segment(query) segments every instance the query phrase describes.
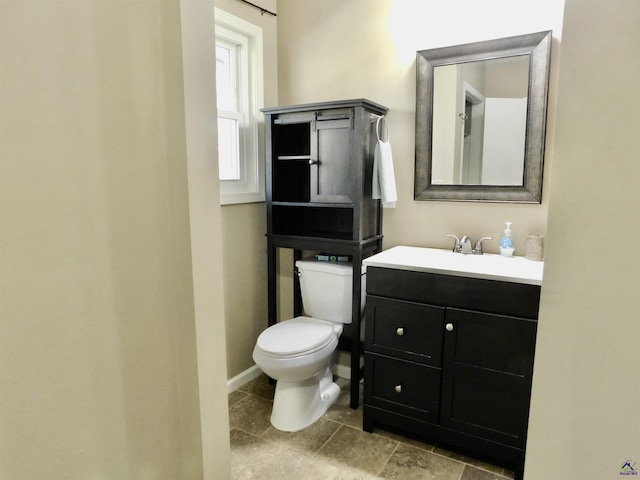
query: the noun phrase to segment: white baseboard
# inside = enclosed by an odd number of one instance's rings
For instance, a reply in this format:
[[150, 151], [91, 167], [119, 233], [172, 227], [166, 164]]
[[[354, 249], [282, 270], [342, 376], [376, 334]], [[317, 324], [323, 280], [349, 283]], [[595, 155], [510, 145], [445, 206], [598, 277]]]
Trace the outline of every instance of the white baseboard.
[[227, 381], [227, 385], [228, 393], [231, 393], [236, 390], [248, 383], [259, 376], [262, 372], [257, 365], [253, 365], [253, 366], [237, 375]]
[[[228, 393], [231, 393], [258, 377], [262, 372], [257, 365], [253, 365], [253, 366], [237, 375], [227, 381], [227, 389]], [[337, 364], [334, 367], [334, 375], [344, 379], [350, 379], [351, 372], [349, 367], [345, 365]]]

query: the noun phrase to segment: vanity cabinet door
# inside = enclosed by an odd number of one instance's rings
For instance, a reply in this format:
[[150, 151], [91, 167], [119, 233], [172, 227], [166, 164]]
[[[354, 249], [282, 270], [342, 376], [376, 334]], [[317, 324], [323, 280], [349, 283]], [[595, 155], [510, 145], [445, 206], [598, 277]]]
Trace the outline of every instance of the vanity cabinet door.
[[537, 321], [533, 320], [448, 308], [446, 312], [443, 363], [441, 425], [508, 445], [525, 448]]

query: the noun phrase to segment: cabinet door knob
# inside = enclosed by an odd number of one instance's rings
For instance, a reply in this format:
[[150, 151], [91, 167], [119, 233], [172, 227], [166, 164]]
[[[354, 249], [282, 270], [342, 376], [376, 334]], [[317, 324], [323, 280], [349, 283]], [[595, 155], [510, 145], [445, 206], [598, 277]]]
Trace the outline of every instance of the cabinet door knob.
[[451, 323], [447, 323], [445, 328], [446, 328], [447, 331], [452, 332], [454, 329], [454, 325]]
[[396, 332], [398, 336], [403, 336], [404, 334], [404, 328], [402, 327], [398, 327], [396, 331]]
[[394, 389], [396, 391], [394, 392], [401, 393], [402, 391], [402, 385], [400, 384], [398, 385], [396, 385]]
[[318, 160], [314, 159], [311, 159], [308, 161], [309, 165], [314, 165], [319, 163]]

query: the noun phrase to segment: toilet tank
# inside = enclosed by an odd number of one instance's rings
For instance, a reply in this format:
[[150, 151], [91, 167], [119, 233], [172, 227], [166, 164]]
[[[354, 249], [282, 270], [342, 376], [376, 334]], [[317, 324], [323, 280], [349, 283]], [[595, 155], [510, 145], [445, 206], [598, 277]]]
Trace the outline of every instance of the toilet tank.
[[[352, 263], [336, 263], [309, 259], [296, 261], [300, 283], [301, 293], [304, 313], [308, 316], [337, 323], [348, 324], [352, 322]], [[366, 289], [366, 267], [363, 266], [361, 272], [361, 309], [364, 308]]]

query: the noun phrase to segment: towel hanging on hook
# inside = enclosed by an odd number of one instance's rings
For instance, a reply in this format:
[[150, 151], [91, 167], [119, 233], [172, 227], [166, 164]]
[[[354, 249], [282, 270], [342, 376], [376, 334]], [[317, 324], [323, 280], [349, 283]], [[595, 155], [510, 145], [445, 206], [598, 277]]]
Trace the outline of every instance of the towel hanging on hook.
[[[378, 141], [375, 147], [374, 156], [374, 160], [372, 190], [372, 199], [380, 199], [384, 208], [395, 208], [395, 204], [397, 200], [397, 196], [391, 146], [389, 142], [390, 136], [388, 125], [384, 116], [377, 116], [376, 127], [376, 136]], [[384, 129], [386, 129], [386, 140], [383, 140], [384, 136]]]

